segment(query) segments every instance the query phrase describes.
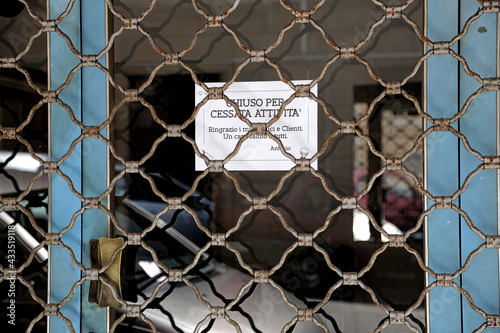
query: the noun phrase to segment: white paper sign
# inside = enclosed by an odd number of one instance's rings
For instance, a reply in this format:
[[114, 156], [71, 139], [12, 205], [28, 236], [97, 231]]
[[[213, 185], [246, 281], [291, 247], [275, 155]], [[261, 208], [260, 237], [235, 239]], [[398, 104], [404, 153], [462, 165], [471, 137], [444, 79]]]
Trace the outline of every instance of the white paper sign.
[[[234, 150], [238, 142], [251, 128], [244, 122], [239, 119], [233, 106], [222, 100], [211, 100], [201, 107], [195, 119], [195, 140], [200, 150], [212, 159], [223, 160]], [[308, 98], [296, 98], [285, 107], [280, 119], [267, 129], [281, 140], [287, 152], [298, 158], [309, 158], [317, 152], [317, 116], [318, 110], [316, 101]], [[255, 82], [235, 82], [225, 91], [225, 95], [237, 104], [243, 116], [253, 123], [266, 123], [277, 114], [282, 104], [293, 94], [293, 89], [281, 81]], [[266, 135], [253, 135], [244, 141], [239, 151], [229, 162], [224, 165], [227, 170], [288, 170], [294, 166], [288, 157], [282, 154], [277, 143]], [[206, 97], [207, 92], [196, 84], [195, 93], [195, 103], [199, 103]], [[207, 166], [204, 160], [196, 156], [196, 171], [205, 170]], [[293, 81], [297, 85], [308, 84], [312, 81]], [[209, 87], [221, 86], [225, 83], [207, 83]], [[317, 96], [317, 85], [310, 90]], [[311, 166], [317, 169], [317, 160]]]

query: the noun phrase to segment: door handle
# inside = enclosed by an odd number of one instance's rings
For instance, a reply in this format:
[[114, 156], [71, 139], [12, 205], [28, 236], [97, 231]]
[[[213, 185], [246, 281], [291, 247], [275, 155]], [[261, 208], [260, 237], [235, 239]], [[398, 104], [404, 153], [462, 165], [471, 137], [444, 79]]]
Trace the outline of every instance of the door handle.
[[[108, 264], [114, 253], [117, 249], [121, 247], [124, 242], [123, 238], [108, 238], [102, 237], [98, 240], [90, 240], [90, 249], [91, 267], [94, 268], [100, 269]], [[99, 280], [93, 280], [91, 283], [89, 293], [89, 303], [95, 303], [100, 307], [108, 307], [119, 308], [123, 305], [113, 296], [112, 289]], [[100, 275], [107, 279], [115, 288], [120, 298], [122, 298], [120, 277], [121, 273], [121, 267], [122, 251], [120, 250], [117, 254], [115, 259], [111, 265]]]

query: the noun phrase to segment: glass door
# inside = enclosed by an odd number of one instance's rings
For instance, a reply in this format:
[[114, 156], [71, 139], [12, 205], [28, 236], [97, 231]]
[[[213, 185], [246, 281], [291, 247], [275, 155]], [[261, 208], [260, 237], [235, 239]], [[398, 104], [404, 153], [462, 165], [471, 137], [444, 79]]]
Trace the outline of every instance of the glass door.
[[[498, 1], [405, 1], [251, 1], [247, 0], [129, 1], [51, 0], [47, 6], [28, 1], [19, 7], [13, 2], [1, 14], [0, 63], [0, 212], [2, 305], [19, 331], [89, 332], [230, 332], [478, 332], [500, 327], [498, 285], [498, 32]], [[94, 246], [101, 236], [118, 240], [117, 247]], [[91, 259], [94, 253], [101, 253], [101, 261]]]

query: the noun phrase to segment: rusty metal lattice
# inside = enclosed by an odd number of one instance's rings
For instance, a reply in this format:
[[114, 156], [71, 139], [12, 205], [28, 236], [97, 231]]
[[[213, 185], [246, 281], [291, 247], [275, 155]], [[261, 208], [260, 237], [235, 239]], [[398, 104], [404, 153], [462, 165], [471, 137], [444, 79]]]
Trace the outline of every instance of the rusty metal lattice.
[[[242, 329], [229, 312], [241, 302], [254, 284], [267, 284], [279, 292], [285, 304], [297, 313], [281, 330], [286, 332], [299, 322], [310, 322], [327, 332], [328, 328], [315, 315], [328, 303], [333, 292], [344, 285], [360, 287], [369, 294], [374, 304], [386, 314], [386, 318], [372, 331], [380, 332], [390, 325], [404, 325], [412, 332], [422, 332], [408, 319], [414, 310], [421, 306], [429, 292], [437, 287], [453, 288], [466, 298], [471, 308], [484, 318], [484, 323], [474, 331], [479, 332], [491, 327], [500, 327], [499, 315], [490, 315], [476, 305], [468, 292], [455, 282], [470, 266], [474, 258], [486, 248], [500, 249], [499, 236], [485, 234], [477, 228], [466, 212], [454, 203], [466, 190], [472, 179], [484, 169], [500, 169], [500, 156], [484, 156], [476, 150], [466, 137], [452, 126], [466, 114], [471, 103], [484, 92], [500, 90], [500, 77], [482, 77], [470, 69], [465, 58], [452, 48], [467, 34], [472, 23], [484, 15], [493, 15], [499, 11], [499, 1], [482, 1], [479, 10], [468, 19], [462, 31], [448, 41], [433, 41], [426, 37], [417, 24], [405, 12], [414, 1], [408, 0], [403, 5], [389, 6], [378, 0], [370, 0], [385, 13], [370, 26], [364, 38], [354, 45], [339, 46], [331, 39], [329, 34], [315, 18], [315, 14], [327, 0], [321, 0], [308, 10], [298, 10], [284, 0], [279, 0], [279, 4], [290, 13], [290, 23], [281, 28], [279, 35], [267, 48], [251, 49], [240, 36], [226, 21], [238, 8], [240, 0], [233, 0], [227, 10], [211, 15], [195, 0], [190, 1], [195, 11], [206, 20], [185, 47], [174, 52], [165, 51], [142, 22], [156, 9], [157, 1], [152, 0], [139, 17], [127, 17], [118, 11], [111, 0], [105, 1], [115, 21], [122, 22], [120, 28], [112, 33], [106, 46], [97, 54], [81, 54], [59, 26], [71, 12], [76, 0], [69, 1], [67, 8], [56, 20], [47, 20], [35, 14], [27, 1], [21, 0], [33, 20], [38, 23], [39, 29], [29, 40], [24, 50], [11, 57], [0, 56], [0, 69], [14, 69], [23, 74], [27, 83], [40, 97], [40, 102], [32, 108], [27, 118], [17, 127], [0, 126], [0, 140], [16, 140], [26, 147], [33, 159], [39, 162], [42, 167], [31, 180], [26, 190], [13, 197], [0, 197], [0, 211], [17, 210], [27, 216], [32, 226], [44, 239], [21, 266], [13, 268], [1, 267], [0, 284], [14, 278], [28, 289], [33, 299], [45, 309], [30, 323], [29, 332], [37, 321], [48, 316], [57, 316], [67, 324], [69, 331], [75, 332], [74, 325], [59, 311], [85, 281], [97, 279], [112, 288], [124, 311], [111, 325], [111, 332], [117, 330], [118, 325], [129, 317], [140, 317], [156, 332], [155, 324], [144, 313], [154, 301], [161, 287], [170, 282], [181, 283], [192, 289], [198, 301], [207, 308], [207, 316], [195, 326], [198, 333], [212, 320], [224, 320], [240, 333]], [[452, 274], [438, 274], [427, 266], [421, 255], [405, 241], [421, 228], [427, 216], [437, 209], [453, 209], [484, 242], [470, 254], [462, 267]], [[437, 196], [425, 189], [420, 176], [407, 169], [403, 163], [422, 147], [426, 138], [435, 131], [447, 131], [459, 139], [469, 153], [477, 157], [482, 163], [470, 173], [458, 190], [450, 196]], [[407, 92], [405, 88], [428, 58], [449, 55], [458, 60], [466, 73], [481, 85], [467, 100], [461, 109], [449, 118], [434, 118], [426, 112], [416, 97]], [[420, 215], [415, 226], [401, 235], [389, 234], [368, 209], [359, 203], [386, 171], [400, 171], [412, 180], [421, 195], [434, 203]], [[343, 271], [334, 264], [328, 254], [316, 240], [329, 226], [333, 217], [342, 210], [360, 210], [368, 216], [372, 227], [389, 240], [374, 252], [368, 264], [358, 272]], [[389, 248], [402, 248], [414, 257], [421, 269], [435, 280], [424, 288], [415, 303], [402, 312], [386, 306], [362, 279], [373, 267], [377, 258]], [[326, 79], [327, 69], [340, 59], [350, 59], [364, 66], [372, 79], [384, 89], [371, 103], [366, 111], [353, 122], [346, 122], [333, 115], [325, 101], [311, 92], [310, 88]], [[344, 196], [328, 186], [328, 181], [321, 172], [311, 167], [311, 162], [322, 158], [328, 145], [341, 134], [350, 134], [365, 142], [371, 153], [380, 159], [382, 167], [366, 181], [366, 187], [353, 196]], [[413, 104], [419, 116], [432, 125], [419, 134], [413, 146], [400, 156], [387, 156], [377, 149], [371, 138], [359, 128], [373, 113], [377, 103], [387, 96], [400, 95]], [[265, 134], [276, 142], [281, 152], [296, 165], [285, 173], [274, 190], [268, 196], [253, 196], [245, 191], [235, 176], [223, 166], [239, 152], [243, 144], [250, 136]], [[410, 27], [419, 40], [428, 47], [409, 74], [399, 81], [386, 81], [379, 77], [368, 60], [357, 52], [374, 37], [376, 28], [390, 20], [399, 20]], [[229, 99], [224, 93], [247, 65], [255, 62], [265, 64], [275, 71], [279, 78], [296, 92], [280, 107], [280, 112], [268, 123], [256, 123], [244, 117], [238, 105]], [[294, 99], [308, 97], [316, 101], [325, 117], [338, 126], [337, 130], [330, 134], [317, 153], [309, 159], [299, 159], [288, 153], [282, 142], [269, 129], [280, 117], [285, 107]], [[330, 212], [322, 226], [309, 233], [298, 233], [270, 202], [281, 192], [286, 180], [300, 172], [304, 172], [319, 180], [326, 192], [341, 204]], [[324, 298], [313, 307], [302, 308], [289, 299], [283, 287], [273, 280], [273, 276], [283, 265], [291, 253], [299, 247], [311, 247], [320, 253], [330, 270], [339, 276], [339, 281], [331, 286]], [[240, 229], [244, 217], [256, 210], [267, 210], [273, 213], [293, 239], [293, 244], [281, 254], [279, 262], [269, 270], [257, 269], [248, 264], [238, 249], [229, 242], [228, 238]], [[182, 269], [168, 267], [160, 261], [155, 251], [142, 240], [157, 228], [160, 216], [167, 210], [184, 210], [194, 218], [197, 226], [209, 239], [190, 264]], [[183, 196], [168, 198], [142, 168], [163, 141], [174, 137], [184, 139], [207, 164], [206, 170], [200, 173]], [[158, 118], [154, 107], [141, 95], [153, 81], [158, 72], [168, 66], [180, 66], [191, 74], [193, 81], [207, 92], [207, 97], [193, 109], [191, 117], [181, 125], [171, 124]], [[114, 227], [126, 237], [127, 241], [115, 251], [112, 261], [97, 271], [81, 264], [62, 238], [84, 211], [99, 209], [106, 214]], [[268, 55], [278, 47], [293, 26], [307, 25], [318, 31], [331, 50], [331, 58], [326, 62], [322, 71], [309, 85], [295, 85], [287, 78], [278, 62], [274, 62]], [[196, 141], [185, 132], [203, 105], [214, 99], [223, 99], [235, 109], [240, 120], [250, 128], [249, 132], [239, 140], [233, 151], [221, 160], [215, 160], [197, 148]], [[211, 173], [221, 173], [231, 180], [238, 193], [248, 201], [250, 207], [243, 212], [230, 230], [216, 233], [204, 226], [197, 215], [185, 203], [196, 190], [200, 182]], [[71, 156], [75, 147], [86, 138], [97, 138], [106, 144], [112, 156], [125, 167], [112, 178], [107, 189], [98, 197], [87, 198], [77, 191], [73, 181], [60, 170], [61, 164]], [[123, 248], [140, 246], [150, 253], [155, 262], [167, 276], [141, 304], [132, 304], [119, 297], [118, 292], [102, 275]], [[36, 180], [46, 174], [56, 174], [67, 182], [71, 191], [82, 203], [82, 208], [76, 212], [66, 228], [58, 233], [49, 233], [38, 226], [32, 214], [20, 203], [29, 193]], [[252, 277], [225, 306], [213, 305], [205, 299], [198, 287], [187, 278], [208, 251], [215, 247], [224, 247], [235, 255], [240, 266]], [[71, 257], [73, 264], [81, 270], [83, 277], [77, 282], [64, 300], [57, 304], [50, 304], [41, 299], [23, 275], [24, 269], [33, 262], [36, 250], [49, 245], [62, 247]], [[138, 233], [130, 232], [121, 226], [115, 213], [100, 203], [107, 197], [111, 196], [119, 180], [132, 173], [138, 174], [150, 183], [153, 192], [165, 202], [165, 210], [158, 214], [151, 225]], [[105, 73], [109, 83], [121, 98], [112, 108], [107, 120], [98, 126], [88, 126], [75, 117], [71, 108], [59, 96], [83, 67], [95, 67]], [[184, 61], [208, 29], [222, 29], [232, 36], [237, 47], [247, 54], [247, 58], [236, 67], [232, 77], [221, 87], [211, 88], [201, 81], [189, 62]], [[29, 142], [21, 134], [41, 105], [55, 102], [67, 111], [72, 120], [81, 130], [81, 135], [72, 142], [66, 154], [57, 161], [45, 161], [37, 155]], [[134, 30], [146, 37], [154, 51], [165, 59], [150, 72], [149, 78], [137, 88], [129, 89], [118, 84], [112, 71], [98, 62], [112, 49], [117, 38], [127, 30]], [[100, 134], [112, 124], [120, 108], [127, 103], [141, 103], [165, 133], [154, 142], [147, 155], [138, 160], [128, 160], [117, 152], [112, 141]], [[52, 90], [43, 90], [34, 83], [29, 73], [20, 63], [37, 37], [51, 32], [56, 33], [63, 38], [80, 63], [71, 70], [65, 82]]]

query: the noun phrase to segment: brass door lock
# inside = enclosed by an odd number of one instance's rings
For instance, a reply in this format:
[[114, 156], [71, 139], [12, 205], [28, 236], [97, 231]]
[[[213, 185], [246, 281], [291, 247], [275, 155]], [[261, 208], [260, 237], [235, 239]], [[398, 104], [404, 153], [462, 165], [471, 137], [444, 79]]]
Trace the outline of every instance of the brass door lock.
[[[108, 238], [102, 237], [98, 240], [90, 240], [90, 246], [91, 268], [101, 268], [107, 265], [115, 252], [124, 242], [123, 238]], [[89, 303], [96, 303], [100, 307], [109, 307], [118, 308], [122, 307], [122, 304], [116, 300], [112, 293], [112, 289], [100, 281], [91, 281], [89, 295]], [[119, 251], [114, 261], [102, 274], [115, 288], [120, 298], [122, 298], [120, 276], [122, 251]]]

